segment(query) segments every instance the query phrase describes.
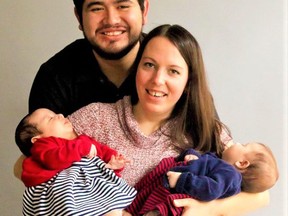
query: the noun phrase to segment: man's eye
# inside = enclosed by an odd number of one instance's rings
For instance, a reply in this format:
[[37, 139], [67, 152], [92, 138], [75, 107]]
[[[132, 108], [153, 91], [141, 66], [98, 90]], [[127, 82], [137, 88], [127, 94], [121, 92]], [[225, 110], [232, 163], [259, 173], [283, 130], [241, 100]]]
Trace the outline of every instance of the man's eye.
[[103, 10], [103, 8], [101, 7], [92, 7], [90, 10], [90, 11], [95, 12]]
[[122, 5], [117, 8], [122, 9], [126, 9], [130, 7], [131, 6], [126, 5]]

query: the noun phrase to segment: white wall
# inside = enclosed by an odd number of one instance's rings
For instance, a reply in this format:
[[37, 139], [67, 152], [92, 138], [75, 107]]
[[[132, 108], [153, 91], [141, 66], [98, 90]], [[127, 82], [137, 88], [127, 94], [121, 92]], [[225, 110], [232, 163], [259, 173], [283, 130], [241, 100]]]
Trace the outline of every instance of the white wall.
[[[199, 42], [202, 49], [212, 91], [220, 117], [231, 129], [235, 139], [241, 142], [245, 142], [253, 140], [260, 141], [269, 145], [277, 157], [280, 171], [280, 179], [276, 186], [271, 189], [271, 202], [269, 206], [248, 215], [277, 216], [287, 216], [287, 117], [287, 1], [281, 0], [266, 1], [258, 0], [251, 1], [229, 0], [210, 1], [206, 0], [151, 0], [151, 5], [149, 15], [149, 22], [145, 29], [147, 31], [156, 26], [163, 23], [180, 24], [189, 29]], [[72, 1], [51, 0], [47, 1], [32, 0], [18, 1], [2, 0], [0, 10], [0, 93], [1, 97], [0, 110], [1, 134], [0, 153], [0, 166], [1, 170], [0, 187], [0, 209], [1, 215], [21, 215], [21, 198], [24, 187], [20, 181], [13, 177], [13, 164], [20, 154], [14, 142], [14, 130], [19, 120], [28, 111], [27, 104], [28, 96], [33, 79], [40, 65], [60, 49], [77, 38], [82, 37], [73, 14], [73, 6]]]

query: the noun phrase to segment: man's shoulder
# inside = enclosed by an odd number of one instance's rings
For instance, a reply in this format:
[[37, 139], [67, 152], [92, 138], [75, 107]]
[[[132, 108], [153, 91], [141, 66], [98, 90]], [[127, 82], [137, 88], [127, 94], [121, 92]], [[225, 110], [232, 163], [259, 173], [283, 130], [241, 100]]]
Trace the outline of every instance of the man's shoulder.
[[98, 65], [95, 58], [91, 47], [85, 39], [78, 39], [68, 45], [42, 64], [38, 72], [39, 73], [45, 76], [50, 76], [50, 77], [54, 75], [59, 76], [59, 75], [64, 76], [73, 77], [73, 73], [76, 76], [83, 74], [91, 73], [91, 71], [97, 71]]
[[78, 39], [73, 42], [69, 44], [60, 51], [61, 52], [78, 51], [87, 51], [91, 52], [92, 51], [91, 47], [87, 41], [86, 39]]
[[92, 50], [91, 48], [85, 39], [78, 39], [68, 45], [58, 52], [46, 62], [59, 60], [63, 61], [63, 59], [70, 59], [70, 63], [72, 58], [74, 60], [81, 59], [85, 56], [90, 55], [92, 54]]

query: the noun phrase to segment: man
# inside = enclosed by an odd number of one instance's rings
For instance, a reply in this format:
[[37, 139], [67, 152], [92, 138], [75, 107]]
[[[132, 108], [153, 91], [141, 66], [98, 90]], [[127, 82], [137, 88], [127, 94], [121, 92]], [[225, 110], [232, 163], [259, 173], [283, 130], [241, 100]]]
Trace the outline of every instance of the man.
[[29, 100], [29, 113], [38, 108], [44, 107], [52, 110], [56, 113], [63, 113], [65, 116], [86, 105], [92, 102], [114, 102], [121, 98], [125, 95], [129, 95], [134, 81], [133, 75], [130, 74], [130, 70], [136, 57], [140, 44], [141, 38], [143, 38], [142, 27], [147, 21], [147, 15], [149, 7], [149, 0], [73, 0], [75, 5], [75, 14], [79, 22], [79, 29], [84, 33], [84, 39], [77, 40], [66, 47], [41, 66], [36, 76], [31, 89]]

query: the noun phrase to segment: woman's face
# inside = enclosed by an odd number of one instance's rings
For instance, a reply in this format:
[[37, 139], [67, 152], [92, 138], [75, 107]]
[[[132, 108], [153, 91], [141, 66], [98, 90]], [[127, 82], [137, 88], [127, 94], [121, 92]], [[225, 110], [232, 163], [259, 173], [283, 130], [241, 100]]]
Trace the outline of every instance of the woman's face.
[[145, 48], [137, 70], [136, 81], [136, 86], [139, 99], [138, 107], [139, 105], [142, 110], [148, 114], [155, 114], [160, 115], [164, 118], [169, 117], [175, 105], [181, 96], [185, 88], [188, 78], [188, 66], [178, 50], [167, 38], [159, 36], [149, 41]]

